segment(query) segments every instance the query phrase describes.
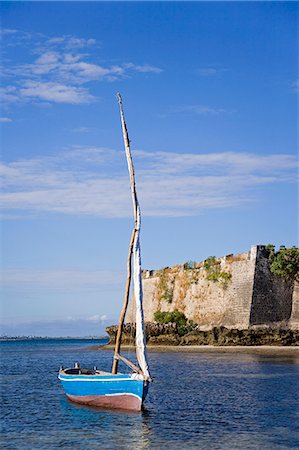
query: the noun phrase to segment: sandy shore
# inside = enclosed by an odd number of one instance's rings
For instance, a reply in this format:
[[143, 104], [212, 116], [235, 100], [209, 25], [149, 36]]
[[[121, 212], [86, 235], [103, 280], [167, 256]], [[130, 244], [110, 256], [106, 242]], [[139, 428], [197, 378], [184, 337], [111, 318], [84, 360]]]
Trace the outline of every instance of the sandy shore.
[[[220, 346], [204, 345], [200, 346], [194, 345], [186, 346], [154, 345], [148, 345], [146, 349], [150, 352], [175, 352], [198, 353], [232, 353], [255, 354], [274, 356], [297, 356], [299, 359], [299, 346]], [[103, 351], [108, 350], [114, 350], [114, 346], [109, 344], [104, 346], [98, 347], [88, 347], [93, 350], [99, 350]], [[121, 350], [132, 350], [135, 348], [127, 345], [123, 345]]]

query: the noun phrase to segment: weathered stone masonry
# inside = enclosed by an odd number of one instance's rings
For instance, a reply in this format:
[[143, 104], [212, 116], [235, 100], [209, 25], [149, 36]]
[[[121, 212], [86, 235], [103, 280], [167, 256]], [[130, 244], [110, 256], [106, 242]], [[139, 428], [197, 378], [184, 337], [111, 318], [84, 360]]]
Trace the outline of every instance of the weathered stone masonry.
[[[167, 277], [163, 282], [163, 288], [167, 290], [167, 296], [161, 294], [161, 271], [143, 271], [144, 312], [145, 322], [154, 322], [154, 314], [157, 310], [170, 311], [177, 309], [185, 314], [188, 319], [192, 319], [200, 325], [201, 329], [208, 329], [221, 326], [231, 329], [246, 329], [256, 326], [284, 324], [294, 329], [299, 329], [299, 287], [298, 283], [287, 282], [271, 273], [269, 269], [269, 263], [265, 246], [253, 246], [249, 252], [233, 255], [228, 255], [220, 259], [220, 270], [231, 274], [230, 280], [225, 284], [218, 281], [208, 280], [206, 270], [201, 263], [197, 263], [192, 270], [179, 266], [163, 270]], [[130, 310], [128, 311], [127, 322], [134, 322], [134, 302], [130, 302]]]

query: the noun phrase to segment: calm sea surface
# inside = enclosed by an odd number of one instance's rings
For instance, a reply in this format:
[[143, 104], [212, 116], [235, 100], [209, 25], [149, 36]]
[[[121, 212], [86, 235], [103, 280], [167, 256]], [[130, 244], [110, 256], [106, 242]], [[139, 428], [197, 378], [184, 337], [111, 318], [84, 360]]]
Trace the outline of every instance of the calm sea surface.
[[2, 449], [175, 449], [299, 449], [299, 366], [294, 357], [266, 357], [242, 354], [159, 353], [149, 352], [149, 360], [154, 381], [150, 388], [143, 413], [133, 413], [98, 410], [73, 404], [66, 399], [57, 377], [59, 365], [72, 366], [75, 361], [80, 361], [81, 365], [92, 367], [96, 364], [101, 369], [110, 371], [112, 359], [112, 351], [94, 351], [87, 348], [101, 341], [73, 340], [55, 340], [39, 341], [1, 342], [1, 377]]

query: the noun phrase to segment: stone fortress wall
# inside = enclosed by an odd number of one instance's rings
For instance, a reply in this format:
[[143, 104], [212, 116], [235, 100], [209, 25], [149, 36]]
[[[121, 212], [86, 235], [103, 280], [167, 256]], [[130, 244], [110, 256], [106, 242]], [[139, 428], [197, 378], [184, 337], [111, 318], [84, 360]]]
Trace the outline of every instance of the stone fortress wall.
[[[159, 311], [172, 311], [176, 309], [184, 313], [186, 317], [199, 324], [202, 331], [221, 326], [231, 329], [246, 329], [258, 326], [283, 325], [295, 329], [299, 329], [299, 284], [285, 281], [271, 273], [269, 267], [268, 254], [264, 245], [252, 246], [249, 252], [233, 255], [228, 255], [217, 259], [218, 270], [229, 275], [229, 279], [224, 280], [220, 278], [215, 280], [207, 279], [207, 272], [203, 262], [195, 264], [193, 268], [178, 266], [157, 271], [149, 270], [143, 270], [144, 317], [146, 322], [154, 322], [154, 312]], [[135, 322], [134, 302], [131, 300], [126, 322]]]

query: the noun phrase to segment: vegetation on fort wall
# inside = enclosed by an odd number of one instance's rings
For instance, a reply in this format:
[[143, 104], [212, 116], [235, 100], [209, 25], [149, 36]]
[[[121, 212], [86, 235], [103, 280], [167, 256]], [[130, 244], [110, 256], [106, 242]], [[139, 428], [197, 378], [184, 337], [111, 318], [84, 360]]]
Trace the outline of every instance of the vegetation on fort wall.
[[197, 325], [196, 323], [191, 320], [188, 320], [185, 315], [185, 314], [175, 309], [175, 310], [171, 312], [167, 312], [157, 311], [154, 313], [154, 321], [161, 324], [174, 323], [177, 325], [178, 335], [182, 336], [194, 330]]
[[[158, 274], [157, 295], [158, 301], [164, 301], [169, 304], [171, 304], [173, 300], [175, 284], [177, 289], [178, 295], [178, 300], [183, 301], [192, 282], [196, 282], [198, 278], [194, 275], [199, 271], [190, 267], [186, 268], [185, 265], [189, 263], [185, 263], [183, 267], [186, 270], [182, 270], [182, 266], [176, 266], [172, 268], [167, 267], [163, 269], [159, 270]], [[189, 262], [193, 265], [194, 263]]]
[[171, 269], [167, 268], [166, 268], [159, 270], [158, 275], [159, 279], [157, 287], [157, 294], [159, 301], [165, 301], [170, 304], [170, 302], [171, 304], [173, 299], [174, 283], [174, 278], [170, 278], [170, 273]]
[[217, 260], [215, 256], [211, 256], [204, 261], [204, 265], [203, 266], [206, 271], [206, 276], [207, 280], [213, 281], [216, 282], [220, 282], [223, 287], [227, 288], [228, 284], [231, 279], [232, 276], [230, 272], [222, 271], [221, 272], [220, 260]]
[[194, 261], [188, 261], [183, 264], [183, 268], [186, 270], [191, 270], [196, 268], [196, 262]]
[[157, 272], [158, 281], [156, 291], [157, 299], [159, 303], [164, 301], [169, 304], [173, 303], [174, 291], [176, 289], [176, 296], [179, 307], [182, 306], [182, 302], [183, 302], [191, 285], [198, 283], [200, 276], [202, 266], [206, 272], [206, 279], [210, 281], [217, 282], [224, 288], [227, 288], [232, 276], [231, 273], [221, 270], [220, 260], [218, 260], [214, 255], [205, 260], [203, 266], [202, 264], [198, 265], [195, 261], [187, 261], [182, 266], [178, 265], [171, 268], [165, 267]]
[[269, 256], [270, 270], [273, 274], [278, 276], [288, 281], [299, 281], [299, 249], [295, 246], [288, 248], [284, 246], [280, 246], [279, 250], [275, 253], [275, 246], [271, 244], [265, 246]]

